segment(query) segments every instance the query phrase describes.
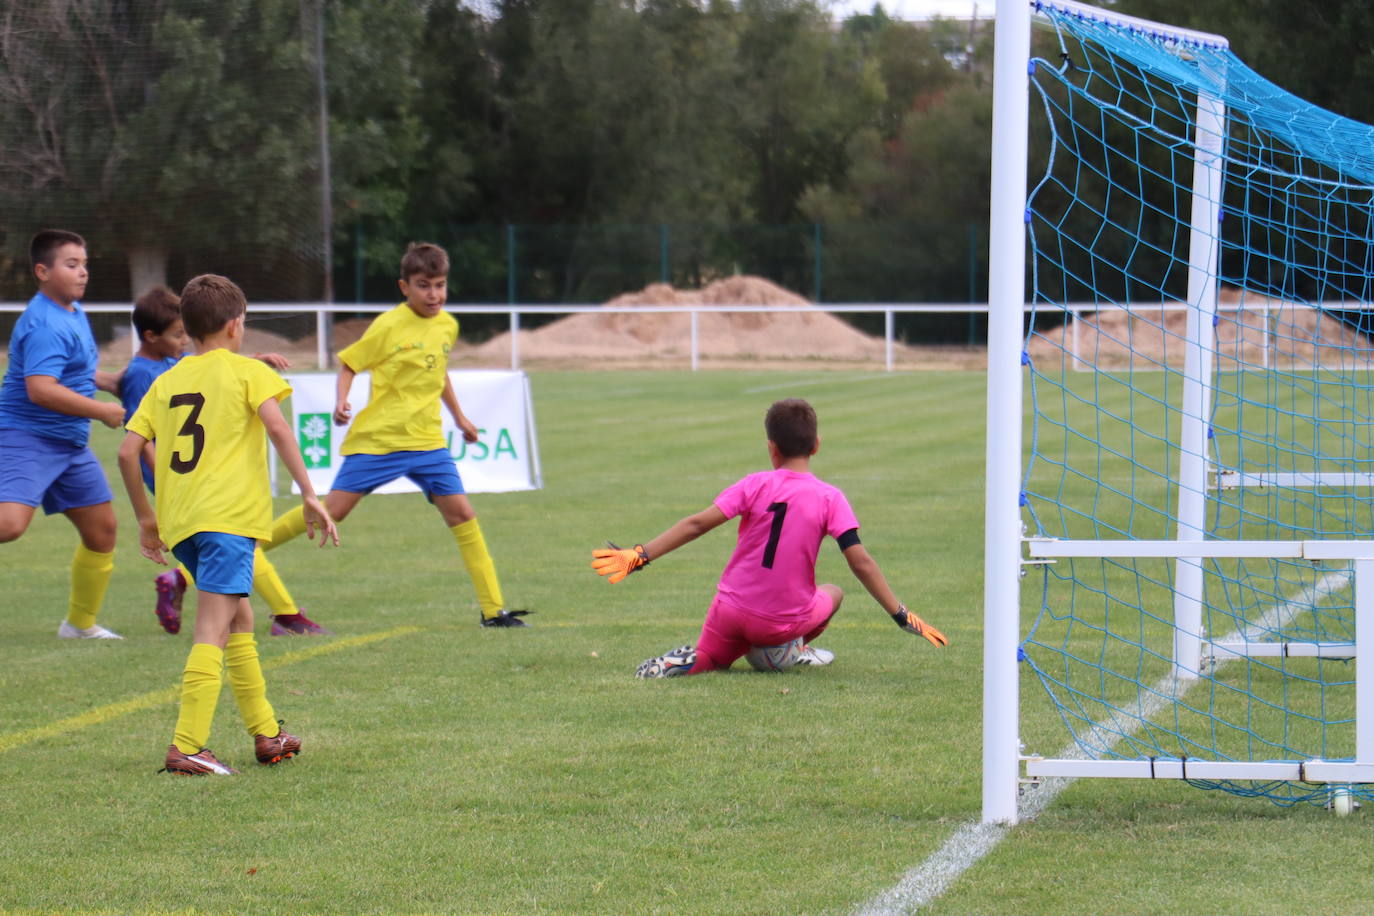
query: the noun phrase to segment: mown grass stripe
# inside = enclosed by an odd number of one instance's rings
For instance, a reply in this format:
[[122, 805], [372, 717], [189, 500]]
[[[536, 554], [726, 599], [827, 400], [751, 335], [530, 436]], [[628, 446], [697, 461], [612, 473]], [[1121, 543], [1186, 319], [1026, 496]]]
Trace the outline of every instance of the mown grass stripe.
[[[46, 738], [69, 733], [91, 726], [105, 723], [126, 715], [175, 701], [180, 696], [180, 685], [148, 692], [140, 696], [108, 704], [38, 727], [0, 736], [0, 753]], [[262, 663], [263, 670], [278, 669], [298, 662], [392, 638], [422, 631], [422, 626], [401, 626], [389, 630], [332, 640], [309, 648], [290, 652]]]

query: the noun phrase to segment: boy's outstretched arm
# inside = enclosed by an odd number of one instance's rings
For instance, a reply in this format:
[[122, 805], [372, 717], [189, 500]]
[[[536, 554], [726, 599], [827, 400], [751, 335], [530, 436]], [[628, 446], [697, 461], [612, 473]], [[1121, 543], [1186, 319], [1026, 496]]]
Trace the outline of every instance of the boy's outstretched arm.
[[682, 519], [646, 544], [629, 549], [615, 548], [593, 550], [592, 566], [600, 575], [607, 576], [613, 585], [635, 570], [649, 563], [651, 558], [657, 558], [693, 540], [725, 522], [727, 518], [721, 510], [713, 504], [704, 510]]
[[336, 525], [315, 493], [297, 443], [293, 436], [276, 399], [270, 398], [259, 407], [258, 413], [277, 452], [302, 493], [307, 534], [309, 538], [314, 539], [316, 526], [320, 532], [320, 547], [329, 542], [336, 546], [340, 543]]
[[894, 620], [904, 630], [923, 637], [936, 646], [948, 646], [948, 640], [942, 633], [911, 612], [898, 600], [877, 563], [860, 542], [843, 549], [843, 554], [852, 572], [870, 594]]
[[168, 549], [161, 539], [156, 517], [143, 484], [139, 458], [149, 441], [135, 432], [128, 432], [118, 451], [118, 463], [122, 479], [130, 498], [139, 527], [140, 554], [162, 565], [167, 565], [161, 551]]

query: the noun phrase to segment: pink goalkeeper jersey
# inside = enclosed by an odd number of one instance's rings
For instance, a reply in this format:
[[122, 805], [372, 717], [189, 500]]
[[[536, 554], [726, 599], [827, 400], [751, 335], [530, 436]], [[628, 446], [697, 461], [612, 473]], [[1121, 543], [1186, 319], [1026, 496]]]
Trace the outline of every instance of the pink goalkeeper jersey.
[[740, 516], [737, 545], [719, 581], [718, 592], [728, 603], [770, 618], [785, 620], [804, 614], [815, 592], [815, 564], [823, 536], [837, 537], [860, 526], [842, 491], [808, 473], [780, 469], [751, 474], [723, 491], [713, 502], [728, 518]]

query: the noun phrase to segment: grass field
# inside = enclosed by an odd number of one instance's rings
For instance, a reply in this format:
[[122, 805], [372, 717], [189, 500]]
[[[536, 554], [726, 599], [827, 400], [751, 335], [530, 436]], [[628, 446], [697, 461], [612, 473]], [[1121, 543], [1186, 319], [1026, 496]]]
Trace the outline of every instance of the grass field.
[[[210, 746], [246, 772], [234, 779], [181, 779], [156, 774], [174, 719], [174, 692], [189, 641], [161, 633], [151, 612], [153, 566], [136, 555], [133, 520], [120, 498], [121, 544], [102, 622], [128, 637], [121, 643], [58, 642], [74, 533], [64, 520], [39, 518], [21, 541], [0, 547], [0, 908], [8, 912], [845, 913], [892, 885], [980, 812], [983, 375], [979, 373], [535, 373], [532, 377], [546, 487], [540, 492], [473, 497], [511, 604], [536, 609], [528, 631], [483, 631], [452, 538], [419, 496], [372, 497], [345, 524], [337, 552], [295, 542], [272, 555], [300, 602], [338, 635], [314, 640], [260, 638], [271, 698], [306, 747], [302, 757], [273, 769], [256, 768], [226, 690]], [[930, 908], [931, 913], [1338, 913], [1362, 911], [1372, 893], [1363, 816], [1338, 820], [1312, 808], [1287, 810], [1173, 784], [1078, 782], [1034, 822], [1021, 825]], [[766, 461], [760, 420], [768, 402], [789, 395], [808, 397], [820, 413], [823, 443], [813, 469], [848, 492], [870, 548], [903, 598], [951, 637], [945, 652], [900, 632], [850, 578], [833, 544], [822, 549], [821, 579], [845, 586], [847, 602], [821, 644], [837, 653], [832, 667], [767, 675], [745, 671], [651, 683], [632, 678], [638, 661], [693, 639], [733, 539], [728, 525], [612, 588], [588, 569], [591, 547], [647, 539]], [[1052, 754], [1065, 739], [1027, 681], [1027, 749]], [[98, 427], [92, 439], [110, 467], [118, 436]]]

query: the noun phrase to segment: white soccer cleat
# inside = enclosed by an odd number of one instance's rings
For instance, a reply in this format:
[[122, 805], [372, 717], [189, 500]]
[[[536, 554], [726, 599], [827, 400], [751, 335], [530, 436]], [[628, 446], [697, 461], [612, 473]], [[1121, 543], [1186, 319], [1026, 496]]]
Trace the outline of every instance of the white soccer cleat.
[[57, 634], [59, 638], [66, 639], [124, 639], [120, 635], [95, 623], [90, 627], [83, 629], [75, 627], [68, 621], [64, 620], [60, 626]]
[[661, 656], [647, 660], [639, 665], [636, 671], [636, 678], [661, 678], [687, 675], [696, 661], [696, 653], [693, 646], [687, 645], [674, 650]]
[[796, 664], [801, 665], [822, 666], [830, 664], [836, 658], [832, 651], [812, 646], [806, 645], [802, 649], [798, 656]]

